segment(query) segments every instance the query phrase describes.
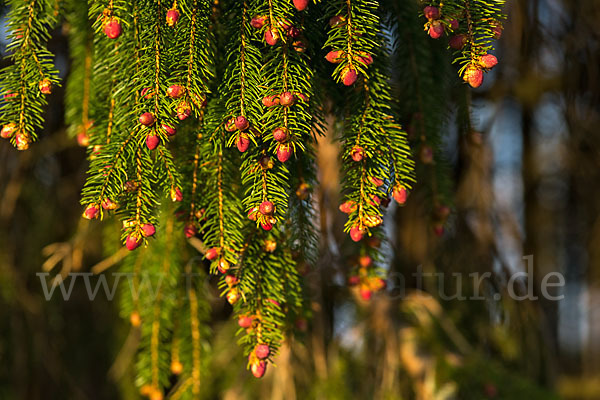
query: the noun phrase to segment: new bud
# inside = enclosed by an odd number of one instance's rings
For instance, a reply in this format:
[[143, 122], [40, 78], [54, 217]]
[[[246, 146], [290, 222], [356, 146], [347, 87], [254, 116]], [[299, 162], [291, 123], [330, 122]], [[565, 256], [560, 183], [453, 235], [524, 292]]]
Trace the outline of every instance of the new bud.
[[241, 153], [243, 153], [248, 150], [250, 143], [249, 135], [244, 132], [242, 132], [239, 136], [236, 142], [236, 145], [238, 149]]
[[247, 328], [251, 327], [253, 319], [249, 316], [240, 316], [238, 319], [238, 325], [243, 328]]
[[260, 344], [256, 346], [255, 350], [255, 354], [257, 358], [262, 360], [267, 359], [270, 353], [270, 349], [268, 345], [264, 344]]
[[348, 277], [348, 285], [351, 286], [355, 286], [359, 284], [360, 282], [360, 277], [356, 275], [355, 275]]
[[490, 54], [486, 54], [482, 56], [481, 56], [479, 60], [479, 65], [486, 69], [490, 69], [497, 65], [498, 61], [496, 57], [494, 55]]
[[333, 50], [329, 52], [328, 52], [326, 56], [325, 57], [328, 62], [333, 63], [337, 63], [341, 62], [344, 55], [344, 51], [340, 50]]
[[350, 86], [356, 82], [358, 76], [356, 71], [352, 66], [348, 66], [343, 69], [341, 73], [341, 77], [342, 83], [346, 86]]
[[302, 53], [306, 51], [307, 46], [305, 41], [303, 40], [297, 40], [292, 43], [292, 45], [293, 49], [297, 52]]
[[168, 136], [174, 136], [176, 133], [176, 128], [170, 126], [166, 124], [162, 124], [161, 127], [165, 132], [167, 135]]
[[126, 243], [126, 248], [131, 251], [135, 250], [142, 242], [142, 238], [135, 235], [131, 234], [127, 236]]
[[269, 201], [264, 201], [260, 204], [259, 209], [260, 213], [264, 215], [272, 215], [274, 212], [274, 208], [275, 208], [273, 203]]
[[179, 85], [175, 84], [170, 86], [167, 89], [167, 95], [172, 98], [178, 98], [182, 96], [184, 92], [184, 89]]
[[292, 26], [288, 31], [288, 35], [293, 39], [295, 39], [299, 38], [302, 32], [300, 29], [294, 26]]
[[153, 115], [154, 114], [148, 113], [150, 112], [145, 112], [139, 117], [139, 121], [142, 125], [146, 126], [150, 126], [154, 124], [155, 119]]
[[433, 21], [430, 26], [428, 32], [430, 37], [434, 39], [438, 39], [443, 35], [444, 31], [444, 26], [441, 22], [437, 21]]
[[399, 185], [394, 188], [393, 193], [393, 197], [396, 202], [401, 205], [405, 204], [407, 197], [407, 191], [405, 187], [401, 185]]
[[270, 45], [272, 46], [276, 45], [279, 39], [279, 35], [278, 34], [275, 30], [267, 29], [264, 34], [265, 41]]
[[234, 123], [237, 129], [241, 131], [244, 131], [248, 129], [249, 127], [249, 123], [246, 117], [240, 115], [235, 118], [235, 122]]
[[275, 251], [277, 247], [277, 242], [273, 240], [265, 240], [264, 246], [264, 250], [267, 252], [271, 253]]
[[463, 80], [469, 84], [472, 88], [477, 88], [482, 85], [483, 79], [483, 71], [475, 66], [471, 64], [464, 72]]
[[385, 280], [379, 277], [375, 277], [373, 278], [372, 278], [369, 284], [370, 284], [370, 288], [374, 291], [379, 291], [385, 288], [387, 285]]
[[266, 21], [267, 17], [265, 16], [256, 16], [252, 18], [251, 22], [251, 26], [257, 29], [259, 29], [263, 27]]
[[280, 104], [283, 106], [289, 106], [293, 105], [296, 99], [293, 93], [292, 93], [288, 91], [283, 93], [279, 96]]
[[156, 149], [159, 143], [159, 137], [156, 135], [148, 135], [146, 139], [146, 145], [149, 150], [152, 150]]
[[166, 22], [168, 26], [173, 27], [177, 22], [180, 16], [180, 12], [176, 9], [171, 9], [167, 11], [166, 18]]
[[372, 264], [372, 259], [370, 256], [366, 255], [361, 255], [359, 258], [359, 265], [364, 268], [366, 268]]
[[379, 187], [383, 185], [385, 183], [380, 178], [374, 177], [370, 177], [371, 182], [377, 187]]
[[251, 371], [254, 377], [259, 378], [263, 377], [266, 371], [266, 369], [267, 365], [265, 361], [261, 360], [259, 361], [254, 362], [256, 363], [251, 364]]
[[356, 211], [357, 207], [357, 203], [351, 200], [350, 200], [343, 203], [339, 206], [339, 210], [342, 212], [346, 214], [350, 214], [355, 211]]
[[280, 143], [277, 147], [277, 159], [281, 162], [286, 162], [291, 156], [292, 152], [289, 144], [282, 144]]
[[190, 238], [196, 235], [197, 233], [197, 228], [191, 223], [189, 223], [184, 226], [184, 233], [187, 238]]
[[142, 225], [141, 229], [142, 233], [142, 236], [147, 237], [153, 236], [155, 234], [156, 230], [153, 224], [147, 223], [143, 225]]
[[255, 221], [257, 220], [257, 215], [259, 211], [259, 207], [257, 207], [255, 206], [249, 210], [247, 215], [250, 220]]
[[293, 3], [296, 8], [298, 11], [302, 11], [306, 9], [308, 5], [308, 0], [293, 0]]
[[49, 94], [51, 93], [52, 85], [51, 81], [47, 78], [43, 78], [39, 83], [39, 89], [41, 93], [45, 94]]
[[273, 136], [274, 140], [281, 143], [287, 140], [288, 136], [287, 132], [285, 127], [277, 127], [273, 132]]
[[133, 311], [130, 315], [130, 322], [133, 327], [138, 327], [140, 326], [142, 321], [141, 320], [140, 314], [136, 311]]
[[281, 29], [285, 31], [289, 30], [292, 26], [292, 22], [288, 19], [284, 19], [286, 18], [282, 19], [281, 18], [278, 22], [277, 20], [277, 26]]
[[235, 125], [236, 119], [237, 118], [233, 117], [228, 120], [225, 123], [224, 127], [227, 132], [235, 132], [237, 129]]
[[177, 107], [176, 110], [176, 114], [179, 120], [184, 120], [190, 116], [191, 114], [191, 109], [190, 105], [186, 101], [182, 101]]
[[218, 256], [219, 250], [220, 249], [212, 247], [214, 248], [210, 248], [206, 253], [206, 258], [211, 261], [215, 259]]
[[271, 107], [279, 104], [279, 100], [277, 96], [273, 95], [269, 95], [271, 96], [267, 96], [262, 99], [262, 104], [266, 107]]
[[99, 211], [99, 209], [98, 205], [90, 204], [85, 210], [83, 214], [83, 217], [87, 219], [93, 219], [97, 218]]
[[438, 8], [433, 6], [428, 6], [424, 8], [424, 14], [427, 19], [432, 20], [437, 19], [440, 17], [440, 13]]
[[363, 238], [364, 232], [365, 231], [357, 226], [353, 226], [350, 231], [350, 236], [353, 241], [356, 242], [360, 241]]
[[373, 62], [373, 58], [371, 54], [364, 52], [359, 52], [359, 55], [354, 59], [356, 59], [361, 62], [365, 65], [368, 66], [372, 64]]
[[79, 146], [83, 147], [87, 147], [89, 144], [89, 139], [90, 139], [89, 135], [83, 132], [81, 132], [77, 134], [77, 142]]
[[298, 186], [298, 187], [295, 193], [297, 197], [301, 200], [306, 200], [308, 197], [310, 193], [311, 189], [310, 185], [304, 182]]
[[102, 203], [102, 208], [106, 210], [113, 210], [117, 208], [119, 206], [115, 202], [108, 198], [105, 198]]
[[176, 187], [178, 188], [171, 188], [170, 195], [173, 202], [180, 202], [183, 200], [183, 196], [180, 188]]
[[380, 225], [383, 223], [383, 219], [379, 216], [375, 215], [368, 215], [364, 217], [364, 222], [365, 226], [372, 228]]
[[30, 136], [24, 133], [17, 133], [15, 137], [15, 141], [17, 149], [21, 151], [26, 150], [29, 148], [29, 143], [30, 145], [31, 140]]
[[181, 362], [177, 361], [173, 361], [170, 368], [172, 373], [175, 375], [179, 375], [181, 374], [183, 370], [183, 366]]
[[151, 92], [151, 88], [147, 87], [146, 87], [142, 89], [140, 93], [141, 96], [148, 100], [154, 96], [154, 94], [155, 93]]
[[355, 162], [359, 162], [363, 160], [364, 156], [364, 151], [362, 147], [358, 146], [354, 146], [351, 151], [351, 157]]
[[491, 25], [492, 27], [491, 29], [493, 33], [494, 38], [496, 39], [500, 39], [501, 35], [502, 37], [503, 28], [502, 24], [500, 22], [496, 21], [492, 21]]
[[158, 388], [154, 388], [149, 396], [149, 400], [164, 400], [164, 396], [162, 391]]
[[232, 305], [233, 305], [238, 301], [240, 296], [238, 290], [234, 288], [230, 289], [226, 296], [228, 302]]
[[372, 296], [372, 291], [366, 286], [362, 286], [362, 284], [359, 290], [360, 296], [364, 301], [368, 301], [370, 300]]
[[261, 167], [262, 168], [266, 170], [272, 169], [274, 167], [274, 163], [270, 156], [266, 155], [264, 155], [264, 156], [260, 158], [259, 163]]
[[449, 38], [449, 44], [452, 49], [459, 50], [463, 48], [467, 41], [467, 37], [463, 34], [458, 34], [460, 35], [455, 35]]
[[122, 32], [120, 23], [115, 19], [114, 18], [109, 21], [106, 24], [104, 28], [104, 32], [110, 39], [114, 39], [118, 38], [121, 34], [121, 32]]
[[234, 275], [228, 275], [225, 277], [225, 281], [227, 285], [231, 287], [232, 286], [236, 285], [239, 281], [237, 277]]
[[8, 139], [13, 136], [14, 133], [16, 129], [16, 124], [14, 123], [8, 123], [2, 127], [2, 129], [0, 132], [0, 137], [5, 138], [3, 139]]
[[281, 304], [276, 300], [271, 298], [269, 298], [265, 300], [270, 303], [279, 308], [281, 308]]
[[217, 266], [220, 273], [224, 274], [229, 270], [230, 266], [229, 262], [223, 258], [221, 258]]

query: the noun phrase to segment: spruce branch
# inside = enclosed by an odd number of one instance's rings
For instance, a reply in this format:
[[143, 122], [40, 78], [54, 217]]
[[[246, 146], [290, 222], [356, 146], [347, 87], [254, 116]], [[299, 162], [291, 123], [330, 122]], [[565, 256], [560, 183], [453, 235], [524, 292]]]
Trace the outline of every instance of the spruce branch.
[[336, 82], [341, 82], [347, 86], [353, 85], [360, 74], [368, 78], [368, 67], [373, 61], [374, 50], [377, 46], [376, 37], [379, 30], [379, 21], [376, 12], [378, 5], [376, 1], [357, 2], [356, 0], [339, 0], [328, 3], [325, 14], [329, 19], [329, 27], [328, 36], [322, 48], [330, 50], [325, 59], [330, 62], [337, 65], [332, 75]]
[[433, 39], [438, 39], [445, 33], [451, 33], [449, 44], [454, 51], [455, 61], [459, 67], [459, 76], [473, 87], [479, 87], [483, 80], [483, 73], [493, 68], [498, 62], [495, 56], [490, 53], [493, 49], [493, 41], [499, 38], [502, 32], [502, 21], [506, 18], [502, 11], [505, 0], [467, 0], [461, 1], [451, 0], [449, 1], [429, 1], [429, 6], [425, 7], [424, 14], [428, 21], [425, 25], [425, 29]]
[[[434, 224], [443, 222], [434, 215], [446, 212], [450, 182], [442, 156], [442, 132], [449, 123], [452, 58], [461, 76], [477, 87], [477, 74], [491, 68], [493, 41], [501, 31], [503, 0], [459, 0], [412, 2], [361, 0], [314, 1], [307, 10], [305, 1], [273, 0], [88, 0], [10, 0], [11, 10], [8, 17], [10, 65], [1, 71], [4, 97], [0, 101], [1, 135], [24, 149], [43, 125], [44, 95], [58, 82], [51, 54], [45, 49], [50, 30], [63, 15], [68, 20], [72, 67], [67, 85], [66, 117], [70, 133], [88, 148], [89, 167], [81, 198], [86, 219], [108, 219], [113, 213], [122, 225], [121, 243], [134, 252], [124, 258], [122, 271], [133, 273], [132, 292], [122, 294], [121, 307], [140, 339], [136, 371], [141, 394], [154, 399], [170, 393], [171, 398], [192, 399], [201, 396], [210, 355], [209, 302], [202, 283], [194, 282], [182, 288], [176, 286], [183, 273], [186, 279], [217, 275], [219, 292], [232, 306], [240, 327], [238, 337], [254, 377], [263, 376], [295, 322], [309, 314], [301, 275], [319, 260], [318, 218], [312, 193], [319, 184], [315, 158], [317, 139], [323, 132], [326, 113], [340, 123], [343, 211], [349, 215], [344, 229], [357, 244], [342, 250], [352, 290], [365, 301], [386, 286], [383, 278], [388, 251], [382, 226], [387, 205], [393, 197], [401, 206], [415, 183], [415, 163], [428, 194], [426, 206], [432, 208]], [[444, 49], [446, 43], [429, 38], [451, 32], [450, 45], [461, 44], [452, 55]], [[466, 89], [458, 113], [466, 127], [469, 103]], [[200, 249], [202, 262], [183, 264], [193, 250]], [[391, 23], [390, 8], [401, 22]], [[423, 35], [423, 15], [429, 36]]]
[[72, 62], [70, 74], [67, 84], [65, 101], [66, 105], [65, 121], [68, 126], [68, 132], [71, 137], [76, 137], [79, 144], [85, 148], [89, 143], [90, 129], [92, 122], [90, 112], [90, 102], [93, 97], [92, 88], [93, 60], [94, 55], [93, 40], [93, 32], [88, 17], [88, 8], [86, 3], [74, 0], [70, 0], [65, 5], [65, 17], [69, 25], [69, 50]]
[[8, 58], [11, 63], [2, 69], [0, 74], [3, 78], [3, 97], [0, 101], [0, 122], [3, 127], [2, 137], [10, 140], [12, 144], [20, 150], [27, 150], [31, 142], [37, 139], [37, 130], [43, 128], [43, 121], [42, 112], [47, 103], [46, 95], [50, 94], [53, 86], [58, 85], [58, 74], [53, 64], [53, 55], [44, 47], [50, 35], [49, 30], [56, 23], [57, 17], [54, 12], [52, 2], [48, 0], [31, 0], [26, 2], [19, 0], [9, 0], [10, 10], [8, 16], [9, 43], [7, 47]]

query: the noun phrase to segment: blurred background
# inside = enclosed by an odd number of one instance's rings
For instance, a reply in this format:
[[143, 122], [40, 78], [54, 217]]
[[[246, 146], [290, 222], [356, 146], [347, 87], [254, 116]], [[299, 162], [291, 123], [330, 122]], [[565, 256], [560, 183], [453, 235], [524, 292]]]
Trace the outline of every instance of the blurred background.
[[[228, 320], [230, 309], [212, 290], [211, 348], [206, 355], [210, 368], [203, 378], [203, 398], [338, 399], [600, 399], [600, 223], [600, 2], [593, 0], [507, 0], [508, 19], [496, 53], [501, 63], [485, 78], [483, 87], [472, 92], [472, 133], [466, 135], [449, 128], [444, 131], [443, 145], [450, 181], [452, 215], [441, 238], [431, 234], [431, 220], [424, 200], [426, 189], [417, 188], [403, 210], [390, 206], [387, 224], [389, 231], [389, 290], [364, 303], [345, 283], [343, 216], [337, 211], [339, 188], [336, 143], [331, 140], [335, 127], [319, 142], [320, 187], [315, 189], [323, 232], [321, 262], [306, 277], [312, 320], [287, 344], [264, 380], [254, 380], [245, 370], [245, 361], [234, 341], [235, 322]], [[116, 302], [101, 296], [90, 302], [83, 280], [75, 283], [68, 302], [56, 295], [46, 302], [38, 272], [108, 272], [123, 254], [112, 255], [102, 246], [102, 226], [82, 220], [79, 196], [87, 168], [86, 151], [67, 135], [63, 120], [63, 89], [53, 92], [42, 139], [26, 152], [17, 152], [5, 141], [0, 142], [0, 399], [138, 399], [131, 362], [135, 347], [128, 321], [120, 319]], [[69, 75], [69, 58], [66, 40], [59, 29], [50, 44], [63, 78]], [[554, 271], [563, 275], [565, 283], [548, 291], [561, 300], [548, 299], [541, 290], [545, 277]], [[510, 277], [529, 266], [528, 277], [515, 285], [517, 295], [531, 295], [522, 301], [508, 294]], [[441, 51], [445, 45], [430, 42], [413, 15], [419, 36], [416, 40]], [[461, 276], [463, 296], [481, 295], [479, 301], [457, 299], [457, 276]], [[474, 285], [470, 275], [490, 273], [480, 285]], [[427, 278], [425, 274], [438, 272], [442, 278]], [[403, 122], [410, 128], [414, 113]], [[5, 32], [0, 44], [6, 46]]]

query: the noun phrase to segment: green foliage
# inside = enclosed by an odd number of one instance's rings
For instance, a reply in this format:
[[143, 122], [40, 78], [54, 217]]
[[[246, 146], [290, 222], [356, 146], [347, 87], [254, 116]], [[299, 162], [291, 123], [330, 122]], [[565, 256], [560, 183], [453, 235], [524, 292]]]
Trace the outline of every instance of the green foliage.
[[[123, 271], [132, 273], [136, 296], [123, 292], [122, 313], [141, 334], [137, 361], [138, 385], [145, 395], [172, 390], [172, 398], [198, 398], [206, 361], [208, 305], [204, 288], [204, 265], [187, 264], [185, 238], [210, 261], [209, 274], [220, 275], [219, 289], [233, 307], [236, 318], [251, 318], [251, 324], [239, 329], [239, 339], [251, 369], [260, 364], [254, 349], [259, 344], [269, 345], [271, 362], [290, 329], [308, 313], [301, 275], [318, 262], [318, 227], [313, 192], [320, 178], [315, 159], [317, 140], [323, 133], [326, 113], [338, 119], [344, 203], [350, 208], [344, 230], [361, 243], [350, 252], [363, 299], [386, 286], [381, 277], [385, 257], [382, 249], [384, 209], [392, 196], [403, 204], [402, 196], [415, 185], [415, 173], [408, 138], [399, 121], [412, 123], [418, 113], [424, 122], [418, 129], [417, 150], [428, 145], [438, 158], [441, 146], [439, 133], [447, 110], [437, 106], [436, 90], [448, 90], [435, 79], [438, 64], [447, 60], [433, 56], [419, 27], [417, 6], [412, 3], [400, 7], [396, 2], [353, 0], [311, 3], [306, 11], [298, 11], [290, 0], [226, 0], [217, 3], [206, 0], [91, 0], [87, 3], [69, 0], [60, 9], [67, 22], [72, 63], [67, 85], [66, 116], [70, 134], [88, 148], [89, 168], [81, 199], [85, 217], [103, 219], [115, 214], [123, 225], [121, 240], [131, 250], [142, 247], [125, 259]], [[26, 4], [12, 0], [9, 17], [11, 64], [1, 72], [5, 96], [0, 109], [2, 124], [16, 123], [16, 145], [20, 134], [29, 140], [42, 125], [41, 114], [45, 101], [38, 86], [42, 79], [57, 84], [51, 54], [44, 48], [50, 27], [58, 20], [57, 3], [32, 0]], [[490, 49], [490, 20], [500, 21], [498, 3], [470, 2], [445, 2], [448, 17], [460, 14], [472, 40], [462, 54], [472, 60]], [[401, 73], [406, 86], [400, 88], [408, 99], [397, 105], [390, 80]], [[387, 11], [391, 6], [401, 8], [400, 21], [392, 21]], [[332, 69], [323, 58], [322, 49], [339, 53], [325, 58], [337, 66]], [[180, 287], [181, 276], [194, 277], [192, 284]], [[445, 174], [438, 161], [433, 173]], [[173, 386], [175, 372], [182, 374]], [[285, 137], [274, 138], [278, 129]]]
[[[210, 331], [206, 324], [209, 314], [209, 309], [204, 284], [207, 276], [195, 264], [200, 261], [196, 256], [186, 263], [183, 258], [186, 253], [184, 240], [180, 234], [181, 227], [170, 212], [164, 212], [162, 219], [163, 231], [159, 232], [151, 247], [144, 248], [126, 258], [123, 267], [123, 272], [128, 278], [128, 284], [122, 286], [121, 297], [121, 315], [130, 320], [134, 329], [139, 329], [140, 341], [137, 354], [136, 367], [138, 374], [136, 381], [138, 387], [156, 389], [162, 392], [170, 387], [170, 379], [179, 363], [181, 370], [176, 373], [182, 375], [182, 382], [191, 376], [196, 382], [206, 362], [209, 349], [207, 341]], [[189, 384], [181, 391], [187, 393], [188, 397], [197, 392], [197, 384]]]
[[[464, 39], [464, 46], [454, 49], [455, 63], [459, 64], [459, 75], [466, 79], [466, 73], [469, 68], [484, 70], [490, 69], [480, 62], [480, 58], [493, 50], [493, 41], [500, 37], [502, 30], [502, 23], [506, 17], [501, 11], [506, 1], [502, 0], [453, 0], [449, 1], [427, 1], [423, 3], [438, 7], [440, 15], [438, 19], [428, 21], [425, 26], [427, 30], [433, 22], [443, 24], [445, 32], [455, 36], [463, 35]], [[452, 26], [453, 19], [457, 22], [458, 26]]]
[[68, 22], [69, 51], [71, 58], [71, 66], [70, 75], [66, 85], [65, 110], [65, 121], [69, 130], [69, 136], [73, 137], [79, 135], [78, 140], [84, 144], [89, 140], [89, 129], [92, 122], [90, 118], [90, 101], [94, 96], [91, 85], [94, 50], [92, 25], [88, 19], [88, 8], [85, 2], [72, 0], [64, 3], [65, 20]]
[[198, 141], [199, 160], [203, 163], [199, 170], [197, 182], [200, 191], [195, 208], [202, 210], [199, 223], [204, 243], [209, 248], [218, 249], [219, 255], [211, 267], [211, 272], [216, 274], [220, 265], [222, 270], [227, 270], [230, 266], [238, 267], [238, 256], [243, 244], [243, 228], [249, 221], [243, 218], [240, 195], [240, 187], [238, 175], [239, 160], [236, 160], [235, 154], [225, 147], [225, 133], [222, 122], [223, 108], [211, 102], [203, 119]]
[[44, 47], [50, 36], [50, 30], [58, 20], [54, 2], [47, 0], [33, 0], [25, 2], [18, 0], [8, 1], [10, 8], [7, 27], [9, 43], [7, 49], [11, 63], [0, 72], [2, 87], [2, 97], [0, 105], [0, 122], [4, 127], [12, 123], [11, 143], [21, 150], [26, 150], [31, 142], [37, 138], [36, 130], [43, 127], [43, 110], [47, 103], [46, 94], [50, 93], [52, 86], [58, 85], [58, 73], [53, 64], [53, 55]]
[[[198, 118], [209, 90], [210, 81], [214, 75], [214, 50], [212, 44], [214, 40], [214, 35], [210, 29], [211, 23], [211, 2], [206, 0], [187, 0], [176, 2], [182, 15], [174, 27], [170, 27], [166, 36], [175, 35], [168, 42], [166, 49], [168, 53], [170, 72], [167, 82], [171, 84], [181, 85], [184, 89], [183, 97], [174, 101], [175, 108], [183, 102], [188, 103], [194, 113]], [[181, 43], [186, 45], [175, 46], [175, 43]]]
[[339, 64], [334, 71], [333, 75], [338, 83], [342, 78], [342, 70], [355, 70], [369, 78], [368, 67], [370, 62], [368, 57], [373, 55], [379, 44], [376, 37], [380, 31], [380, 26], [377, 14], [378, 1], [347, 1], [341, 0], [328, 2], [325, 13], [328, 18], [329, 28], [327, 41], [323, 44], [323, 48], [329, 48], [333, 51], [339, 51]]
[[[455, 89], [457, 82], [453, 75], [448, 52], [444, 51], [445, 43], [431, 38], [423, 32], [421, 21], [415, 20], [414, 14], [419, 12], [417, 3], [401, 7], [390, 1], [386, 3], [393, 12], [393, 16], [387, 21], [389, 28], [392, 52], [390, 65], [396, 76], [397, 87], [393, 88], [397, 94], [401, 94], [394, 103], [395, 108], [406, 126], [413, 155], [416, 162], [417, 181], [425, 184], [427, 206], [432, 216], [439, 205], [452, 205], [450, 173], [444, 158], [444, 151], [442, 139], [444, 130], [452, 116], [452, 104], [455, 98], [464, 98], [463, 88]], [[454, 94], [453, 88], [459, 93]]]

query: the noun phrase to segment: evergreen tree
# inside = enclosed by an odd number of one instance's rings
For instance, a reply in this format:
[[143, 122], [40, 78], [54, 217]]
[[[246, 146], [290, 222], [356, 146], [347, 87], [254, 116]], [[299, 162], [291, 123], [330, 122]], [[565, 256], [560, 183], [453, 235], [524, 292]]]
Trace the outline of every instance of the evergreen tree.
[[[62, 0], [11, 0], [8, 19], [10, 64], [1, 72], [3, 97], [0, 107], [1, 134], [20, 150], [28, 149], [42, 127], [46, 97], [59, 83], [51, 54], [45, 47], [53, 27], [64, 18], [67, 25], [72, 62], [66, 85], [66, 117], [70, 134], [89, 150], [89, 170], [81, 201], [86, 219], [118, 218], [122, 224], [121, 241], [132, 253], [121, 268], [134, 274], [134, 290], [122, 294], [122, 311], [140, 333], [136, 381], [142, 394], [158, 400], [170, 389], [173, 398], [195, 398], [199, 394], [203, 359], [209, 334], [207, 296], [196, 276], [203, 276], [203, 266], [186, 262], [191, 256], [185, 238], [194, 243], [207, 262], [209, 274], [219, 275], [218, 289], [233, 307], [239, 326], [239, 342], [248, 357], [248, 367], [254, 376], [262, 377], [287, 336], [309, 314], [301, 275], [318, 260], [317, 213], [312, 193], [320, 175], [315, 162], [315, 146], [324, 129], [325, 114], [335, 117], [341, 151], [343, 201], [339, 209], [349, 215], [344, 230], [356, 245], [350, 253], [356, 265], [348, 277], [365, 301], [386, 285], [381, 268], [384, 212], [392, 198], [401, 206], [421, 174], [429, 187], [437, 234], [441, 232], [449, 211], [444, 193], [448, 179], [441, 156], [440, 130], [445, 114], [435, 96], [447, 96], [446, 84], [435, 77], [435, 70], [450, 71], [449, 57], [422, 50], [428, 41], [447, 35], [458, 75], [475, 88], [482, 84], [483, 74], [498, 62], [490, 53], [492, 41], [502, 33], [502, 0], [462, 0], [414, 2], [355, 0], [312, 2], [305, 0], [132, 0]], [[410, 101], [398, 102], [392, 83], [399, 73], [406, 77], [400, 87]], [[425, 34], [402, 24], [402, 18], [424, 18]], [[460, 123], [469, 123], [467, 94], [460, 106]], [[177, 285], [182, 278], [194, 277], [191, 285]], [[402, 128], [401, 120], [413, 131], [410, 138]], [[395, 21], [391, 9], [399, 10]]]

